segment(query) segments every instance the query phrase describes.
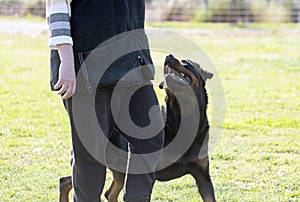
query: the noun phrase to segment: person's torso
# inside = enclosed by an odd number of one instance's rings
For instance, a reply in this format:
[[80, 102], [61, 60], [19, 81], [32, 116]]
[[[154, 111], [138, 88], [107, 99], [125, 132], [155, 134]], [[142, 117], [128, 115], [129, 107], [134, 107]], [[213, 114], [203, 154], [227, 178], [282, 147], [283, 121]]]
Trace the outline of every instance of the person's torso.
[[119, 34], [128, 31], [136, 29], [144, 29], [145, 11], [145, 0], [72, 0], [71, 7], [71, 28], [72, 36], [74, 44], [74, 51], [77, 52], [89, 51], [95, 48], [106, 40]]

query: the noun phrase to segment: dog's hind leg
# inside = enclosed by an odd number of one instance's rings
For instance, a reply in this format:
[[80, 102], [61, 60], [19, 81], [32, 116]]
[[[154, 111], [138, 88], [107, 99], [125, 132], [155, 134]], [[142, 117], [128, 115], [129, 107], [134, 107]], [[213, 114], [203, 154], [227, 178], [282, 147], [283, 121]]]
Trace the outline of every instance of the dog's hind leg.
[[59, 202], [69, 202], [69, 193], [72, 188], [72, 183], [71, 176], [64, 176], [66, 177], [61, 177], [59, 181], [60, 182], [59, 187], [60, 185], [60, 191]]
[[204, 202], [214, 202], [216, 201], [215, 198], [213, 185], [210, 177], [209, 170], [209, 160], [207, 156], [206, 158], [202, 159], [200, 159], [196, 162], [190, 163], [189, 165], [189, 169], [190, 173], [194, 178], [195, 179], [199, 194], [200, 194]]
[[113, 178], [113, 180], [109, 188], [106, 192], [105, 195], [106, 199], [110, 202], [118, 202], [118, 197], [122, 189], [123, 189], [125, 177], [125, 174], [117, 171], [112, 170]]

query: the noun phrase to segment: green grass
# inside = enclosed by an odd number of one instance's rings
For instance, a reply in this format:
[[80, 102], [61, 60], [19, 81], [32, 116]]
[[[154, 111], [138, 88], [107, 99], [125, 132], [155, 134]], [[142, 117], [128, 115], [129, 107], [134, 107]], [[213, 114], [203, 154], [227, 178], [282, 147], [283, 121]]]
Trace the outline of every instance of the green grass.
[[41, 22], [45, 22], [45, 18], [40, 16], [28, 14], [27, 15], [23, 17], [15, 16], [0, 16], [0, 20], [5, 20], [20, 21], [32, 21]]
[[[260, 33], [252, 33], [251, 28], [223, 27], [210, 25], [211, 34], [207, 35], [192, 35], [191, 39], [207, 52], [213, 60], [222, 78], [226, 97], [226, 118], [224, 124], [224, 129], [215, 148], [211, 153], [211, 175], [214, 183], [217, 201], [300, 201], [300, 99], [299, 93], [300, 89], [300, 57], [299, 46], [300, 36], [294, 31], [288, 34], [280, 29], [266, 29]], [[69, 158], [69, 153], [71, 145], [67, 115], [59, 98], [56, 94], [50, 91], [49, 85], [48, 50], [46, 46], [47, 35], [38, 35], [34, 37], [27, 35], [12, 35], [0, 34], [0, 49], [0, 153], [0, 202], [16, 201], [57, 201], [58, 195], [58, 181], [59, 177], [70, 173]], [[199, 201], [199, 197], [196, 191], [193, 180], [190, 176], [186, 176], [166, 183], [156, 182], [152, 197], [153, 201], [184, 201], [188, 202]], [[106, 187], [112, 178], [109, 174]], [[161, 99], [163, 94], [158, 91]]]

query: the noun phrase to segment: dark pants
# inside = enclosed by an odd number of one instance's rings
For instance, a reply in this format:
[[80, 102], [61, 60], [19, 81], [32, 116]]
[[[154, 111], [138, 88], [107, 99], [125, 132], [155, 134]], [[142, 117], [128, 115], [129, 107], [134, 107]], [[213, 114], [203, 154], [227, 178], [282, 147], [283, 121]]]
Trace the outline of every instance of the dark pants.
[[[102, 141], [98, 144], [96, 139], [91, 141], [91, 147], [95, 147], [97, 152], [91, 152], [88, 145], [82, 140], [90, 134], [80, 134], [75, 120], [88, 123], [89, 114], [84, 115], [85, 111], [78, 113], [74, 113], [74, 103], [72, 98], [64, 102], [65, 106], [70, 118], [74, 157], [73, 162], [73, 175], [72, 173], [74, 192], [74, 202], [99, 202], [100, 198], [105, 182], [107, 162], [112, 162], [118, 159], [119, 155], [115, 153], [110, 155], [109, 147], [107, 146], [109, 142]], [[154, 158], [142, 157], [143, 164], [136, 163], [132, 159], [131, 155], [129, 154], [127, 165], [127, 174], [126, 178], [124, 200], [135, 202], [150, 201], [151, 192], [155, 180], [154, 171], [159, 159], [159, 154]], [[150, 124], [149, 113], [150, 108], [158, 103], [152, 84], [147, 84], [134, 93], [129, 103], [129, 106], [122, 106], [122, 95], [117, 102], [117, 111], [121, 111], [122, 107], [129, 107], [129, 112], [131, 120], [138, 126], [142, 128]], [[104, 90], [98, 90], [95, 96], [95, 110], [98, 123], [106, 137], [110, 138], [111, 134], [115, 134], [116, 128], [121, 131], [116, 124], [115, 117], [113, 117], [111, 100], [113, 91], [111, 88]], [[129, 148], [131, 154], [145, 154], [159, 151], [163, 145], [163, 130], [159, 130], [161, 131], [149, 138], [142, 138], [132, 137], [131, 134], [126, 135], [126, 132], [121, 132], [116, 135], [120, 135], [129, 142]], [[135, 168], [139, 166], [143, 166], [147, 167], [146, 172], [131, 172], [129, 168]], [[76, 105], [77, 107], [81, 105], [89, 105], [84, 99], [90, 95], [84, 93], [80, 95], [83, 99], [80, 99], [80, 105]], [[102, 156], [109, 156], [105, 162], [98, 159], [95, 153], [98, 153]], [[126, 121], [122, 114], [117, 114], [118, 121]], [[130, 92], [129, 88], [124, 88], [124, 96], [128, 90]], [[88, 128], [86, 133], [89, 133], [91, 127], [87, 126]], [[158, 112], [158, 117], [160, 117], [162, 122], [161, 114]], [[126, 165], [126, 159], [123, 160]], [[123, 166], [125, 164], [118, 162]]]

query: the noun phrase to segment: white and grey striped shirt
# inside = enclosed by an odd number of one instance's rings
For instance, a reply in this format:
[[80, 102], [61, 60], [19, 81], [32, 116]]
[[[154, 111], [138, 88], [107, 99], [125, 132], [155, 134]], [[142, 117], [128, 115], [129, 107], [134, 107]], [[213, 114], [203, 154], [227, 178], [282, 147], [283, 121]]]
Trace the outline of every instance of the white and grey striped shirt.
[[46, 3], [47, 3], [46, 8], [46, 13], [48, 28], [49, 38], [48, 42], [48, 46], [53, 49], [56, 49], [57, 44], [69, 44], [73, 45], [73, 41], [71, 36], [70, 21], [71, 13], [70, 6], [71, 0], [47, 0]]

